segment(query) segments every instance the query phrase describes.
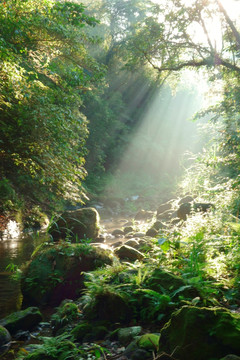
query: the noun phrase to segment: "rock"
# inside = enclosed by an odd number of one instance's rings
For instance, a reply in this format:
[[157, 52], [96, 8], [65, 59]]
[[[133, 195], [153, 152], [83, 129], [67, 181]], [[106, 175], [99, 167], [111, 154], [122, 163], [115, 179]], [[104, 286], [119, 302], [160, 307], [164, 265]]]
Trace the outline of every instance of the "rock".
[[125, 260], [133, 261], [137, 260], [141, 260], [145, 257], [144, 256], [142, 253], [135, 249], [131, 247], [126, 245], [122, 245], [122, 246], [118, 248], [113, 252], [120, 258], [118, 259]]
[[112, 249], [113, 248], [116, 248], [122, 245], [124, 243], [122, 241], [118, 241], [116, 242], [111, 244]]
[[143, 335], [138, 339], [137, 343], [139, 347], [145, 349], [145, 350], [149, 350], [158, 351], [159, 345], [159, 341], [160, 335], [157, 335], [152, 333], [148, 333]]
[[173, 212], [172, 210], [168, 210], [162, 213], [157, 215], [157, 220], [170, 220], [172, 216]]
[[53, 223], [49, 230], [50, 235], [52, 236], [55, 241], [69, 237], [75, 241], [75, 237], [77, 236], [77, 239], [82, 239], [89, 238], [94, 239], [98, 237], [99, 229], [99, 215], [95, 208], [82, 208], [76, 210], [64, 212], [57, 221]]
[[191, 212], [192, 208], [190, 203], [185, 203], [181, 204], [177, 211], [177, 215], [180, 219], [185, 221], [187, 218], [187, 214], [188, 216]]
[[162, 204], [158, 207], [157, 211], [157, 215], [164, 213], [164, 212], [172, 209], [172, 204], [171, 202], [167, 202], [167, 203]]
[[165, 226], [161, 221], [156, 221], [153, 225], [152, 227], [156, 229], [157, 230], [163, 229], [166, 228], [166, 224]]
[[116, 229], [112, 231], [112, 235], [115, 236], [119, 236], [117, 235], [123, 236], [124, 235], [124, 231], [120, 229]]
[[134, 228], [131, 226], [126, 226], [123, 231], [124, 231], [124, 234], [127, 234], [134, 231]]
[[0, 353], [1, 355], [1, 350], [2, 346], [10, 342], [11, 340], [11, 336], [9, 332], [6, 328], [1, 325], [0, 326]]
[[154, 212], [151, 211], [141, 210], [135, 215], [135, 220], [145, 220], [152, 219], [154, 215]]
[[143, 360], [152, 359], [152, 354], [147, 351], [143, 349], [136, 349], [131, 355], [130, 359], [133, 360]]
[[137, 336], [141, 333], [142, 329], [142, 327], [140, 326], [134, 326], [132, 327], [122, 328], [118, 330], [118, 339], [121, 344], [126, 346], [129, 343]]
[[146, 236], [154, 237], [158, 235], [158, 232], [155, 228], [151, 227], [153, 228], [148, 229], [146, 233]]
[[106, 264], [111, 264], [112, 260], [110, 251], [104, 250], [98, 247], [94, 247], [86, 244], [73, 244], [66, 242], [50, 244], [43, 244], [35, 254], [25, 268], [22, 275], [21, 286], [24, 304], [37, 305], [50, 305], [55, 306], [59, 305], [62, 300], [67, 299], [74, 299], [80, 296], [81, 290], [84, 288], [82, 272], [91, 271]]
[[134, 232], [134, 237], [139, 237], [140, 238], [145, 236], [145, 233], [141, 232], [136, 232], [135, 234]]
[[240, 360], [240, 357], [232, 354], [230, 354], [221, 359], [219, 360]]
[[174, 357], [180, 360], [192, 359], [197, 360], [219, 359], [229, 354], [240, 353], [240, 344], [239, 340], [240, 336], [240, 315], [220, 307], [212, 308], [200, 308], [192, 306], [183, 306], [181, 309], [172, 314], [172, 316], [168, 323], [162, 328], [159, 346], [160, 349], [170, 354], [174, 351]]
[[192, 196], [188, 195], [179, 200], [178, 205], [180, 205], [184, 203], [189, 203], [194, 201], [194, 198]]
[[210, 203], [194, 203], [193, 207], [194, 211], [198, 212], [202, 212], [204, 213], [208, 211], [209, 209], [214, 208], [214, 205]]
[[138, 241], [134, 239], [129, 239], [131, 240], [127, 240], [125, 243], [125, 245], [129, 246], [135, 249], [138, 249], [139, 245], [139, 242]]
[[37, 325], [42, 321], [42, 315], [37, 307], [28, 307], [30, 308], [16, 312], [15, 312], [4, 318], [0, 321], [0, 325], [6, 328], [10, 333], [10, 334], [14, 334], [18, 332], [20, 330], [30, 330], [36, 326]]
[[156, 268], [149, 276], [146, 284], [147, 288], [158, 292], [162, 294], [164, 288], [165, 293], [170, 295], [174, 300], [174, 297], [180, 295], [185, 297], [185, 299], [191, 299], [196, 298], [199, 294], [196, 289], [186, 283], [183, 279], [176, 275], [162, 269]]
[[87, 303], [84, 309], [84, 314], [86, 318], [93, 321], [102, 321], [112, 323], [110, 324], [117, 323], [127, 323], [131, 320], [132, 312], [127, 300], [122, 296], [116, 292], [112, 292], [111, 290], [107, 289], [95, 295], [92, 301]]
[[170, 224], [174, 226], [175, 225], [179, 224], [181, 221], [181, 219], [179, 218], [173, 218], [170, 222]]
[[107, 334], [108, 332], [107, 328], [105, 326], [97, 325], [92, 325], [87, 323], [83, 323], [78, 325], [71, 331], [71, 333], [77, 341], [82, 342], [90, 342], [94, 341], [103, 340]]

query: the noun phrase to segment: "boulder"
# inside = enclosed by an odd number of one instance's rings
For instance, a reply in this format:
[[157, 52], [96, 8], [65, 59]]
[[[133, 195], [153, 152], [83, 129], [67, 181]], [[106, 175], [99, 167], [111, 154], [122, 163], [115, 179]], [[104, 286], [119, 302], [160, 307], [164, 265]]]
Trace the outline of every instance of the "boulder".
[[212, 208], [214, 208], [214, 205], [211, 203], [194, 203], [193, 208], [195, 212], [201, 212], [205, 213], [206, 212]]
[[130, 323], [132, 316], [132, 311], [128, 303], [128, 299], [123, 296], [116, 291], [112, 291], [109, 289], [103, 289], [103, 291], [96, 294], [92, 300], [93, 301], [88, 301], [84, 308], [84, 315], [87, 320], [96, 321], [100, 321], [111, 324], [116, 323]]
[[191, 204], [189, 203], [182, 203], [178, 209], [177, 212], [178, 219], [179, 217], [180, 219], [185, 221], [186, 220], [188, 215], [190, 215], [192, 208]]
[[184, 296], [186, 300], [187, 299], [192, 299], [198, 297], [199, 295], [198, 291], [194, 288], [186, 283], [182, 278], [168, 271], [162, 269], [156, 268], [150, 275], [146, 283], [147, 288], [158, 292], [162, 294], [164, 288], [165, 293], [169, 295], [173, 298], [180, 296]]
[[172, 204], [171, 202], [167, 202], [167, 203], [162, 204], [158, 207], [157, 211], [157, 215], [162, 214], [164, 212], [172, 209]]
[[179, 200], [178, 205], [180, 205], [184, 203], [189, 203], [194, 201], [194, 198], [192, 196], [188, 195]]
[[30, 330], [35, 327], [38, 323], [42, 321], [42, 315], [37, 307], [28, 307], [30, 308], [16, 312], [13, 313], [4, 318], [0, 321], [0, 325], [7, 329], [12, 335], [16, 333], [20, 330]]
[[8, 330], [4, 327], [0, 325], [0, 353], [1, 355], [1, 350], [2, 346], [3, 346], [11, 341], [11, 336]]
[[153, 227], [151, 227], [151, 228], [147, 230], [146, 235], [146, 236], [155, 237], [157, 234], [158, 236], [158, 231]]
[[124, 234], [127, 234], [134, 231], [134, 228], [131, 226], [126, 226], [123, 231], [124, 231]]
[[155, 213], [152, 211], [140, 210], [135, 216], [135, 220], [145, 220], [152, 219]]
[[160, 221], [159, 220], [155, 222], [152, 227], [156, 229], [157, 230], [163, 229], [166, 228], [166, 225], [165, 225]]
[[84, 286], [82, 272], [91, 271], [106, 264], [111, 264], [112, 260], [110, 251], [104, 250], [98, 247], [94, 247], [86, 244], [73, 244], [66, 242], [43, 244], [33, 256], [26, 266], [22, 274], [21, 287], [23, 295], [23, 300], [25, 304], [36, 305], [43, 305], [47, 304], [55, 306], [59, 305], [62, 300], [67, 299], [74, 299], [79, 297]]
[[117, 236], [123, 236], [124, 235], [124, 231], [120, 229], [116, 229], [112, 231], [112, 235], [116, 237]]
[[126, 245], [123, 245], [116, 249], [115, 249], [114, 253], [118, 256], [120, 260], [128, 260], [130, 261], [141, 260], [145, 257], [144, 256], [141, 252], [134, 248]]
[[81, 239], [90, 238], [94, 239], [98, 237], [99, 231], [99, 215], [96, 209], [92, 208], [83, 208], [75, 210], [64, 212], [52, 225], [49, 230], [50, 235], [52, 236], [55, 241], [68, 237], [74, 241], [77, 239]]
[[130, 239], [125, 242], [125, 245], [129, 246], [135, 249], [138, 249], [139, 245], [139, 243], [136, 239], [132, 238], [134, 239]]
[[140, 326], [131, 326], [133, 327], [122, 328], [118, 330], [118, 339], [121, 344], [125, 346], [129, 343], [137, 336], [142, 332], [142, 327]]
[[168, 210], [164, 212], [157, 215], [157, 220], [170, 220], [172, 216], [173, 212], [172, 210]]
[[240, 354], [240, 315], [220, 307], [212, 308], [200, 308], [192, 306], [184, 306], [174, 313], [168, 323], [162, 328], [159, 346], [160, 351], [165, 351], [169, 354], [174, 353], [174, 358], [181, 360], [191, 359], [198, 360], [202, 360], [219, 359], [229, 354]]

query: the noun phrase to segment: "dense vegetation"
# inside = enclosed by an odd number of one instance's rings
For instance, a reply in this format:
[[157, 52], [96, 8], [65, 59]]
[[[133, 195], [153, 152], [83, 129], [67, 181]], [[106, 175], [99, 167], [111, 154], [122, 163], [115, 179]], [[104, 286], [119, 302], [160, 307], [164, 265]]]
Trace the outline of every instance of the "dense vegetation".
[[[131, 219], [132, 232], [146, 234], [149, 227], [155, 231], [139, 249], [138, 260], [134, 262], [120, 261], [116, 255], [110, 255], [105, 268], [93, 267], [81, 276], [81, 299], [63, 304], [52, 317], [51, 323], [55, 337], [42, 338], [33, 353], [23, 350], [17, 355], [19, 359], [88, 359], [106, 358], [108, 352], [116, 359], [121, 357], [108, 341], [120, 341], [119, 328], [140, 324], [146, 332], [152, 332], [146, 351], [142, 358], [186, 359], [189, 338], [198, 326], [188, 327], [194, 317], [207, 319], [202, 332], [194, 333], [197, 339], [197, 350], [204, 344], [207, 354], [191, 349], [191, 357], [195, 360], [219, 360], [232, 351], [239, 356], [239, 328], [239, 288], [240, 132], [240, 40], [239, 23], [228, 15], [220, 0], [186, 2], [182, 0], [156, 1], [127, 0], [69, 1], [11, 0], [0, 2], [0, 15], [1, 30], [0, 107], [1, 143], [0, 184], [1, 214], [10, 214], [19, 209], [26, 211], [36, 206], [50, 213], [75, 203], [82, 204], [86, 196], [102, 200], [101, 191], [105, 188], [105, 197], [140, 195], [149, 201], [140, 203], [155, 211], [162, 201], [168, 198], [179, 172], [179, 162], [184, 151], [188, 150], [184, 164], [185, 170], [178, 182], [171, 207], [179, 215], [179, 198], [191, 194], [192, 200], [184, 205], [188, 216], [175, 223], [164, 217], [161, 226], [156, 214], [144, 226]], [[56, 258], [68, 257], [65, 264], [82, 261], [87, 256], [96, 252], [88, 243], [90, 239], [79, 239], [68, 232], [65, 240], [56, 245], [50, 241], [37, 250], [22, 276], [30, 291], [42, 291], [41, 296], [46, 299], [46, 286], [39, 287], [41, 259], [45, 261], [46, 283], [59, 289], [69, 276], [56, 266]], [[209, 106], [199, 109], [194, 91], [178, 85], [189, 72], [205, 79], [213, 97]], [[204, 140], [197, 152], [187, 130], [181, 132], [180, 105], [190, 103], [192, 108], [185, 111], [183, 117], [192, 117], [200, 126]], [[182, 142], [170, 148], [170, 140], [175, 127]], [[156, 111], [160, 107], [157, 125], [149, 125], [153, 106]], [[196, 211], [196, 204], [209, 204], [209, 212]], [[172, 114], [167, 107], [173, 104], [178, 109]], [[127, 211], [126, 202], [121, 201], [122, 212]], [[214, 37], [213, 28], [218, 29], [219, 37]], [[176, 330], [170, 330], [176, 320]], [[28, 274], [28, 266], [35, 269]], [[161, 332], [160, 340], [154, 337]], [[135, 202], [132, 209], [138, 210]]]

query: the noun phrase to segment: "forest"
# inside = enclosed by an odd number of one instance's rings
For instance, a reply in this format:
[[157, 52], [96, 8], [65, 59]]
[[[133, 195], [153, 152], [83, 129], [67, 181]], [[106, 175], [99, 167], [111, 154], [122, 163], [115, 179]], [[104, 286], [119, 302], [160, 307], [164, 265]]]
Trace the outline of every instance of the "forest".
[[[0, 0], [0, 358], [6, 360], [159, 360], [240, 360], [240, 66], [240, 0]], [[10, 230], [12, 223], [19, 230], [15, 239]], [[18, 243], [21, 259], [16, 257]]]

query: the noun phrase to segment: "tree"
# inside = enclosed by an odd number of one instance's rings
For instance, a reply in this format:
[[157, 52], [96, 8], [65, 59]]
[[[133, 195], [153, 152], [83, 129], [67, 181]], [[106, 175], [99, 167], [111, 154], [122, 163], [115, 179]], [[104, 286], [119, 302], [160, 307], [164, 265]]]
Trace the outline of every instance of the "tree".
[[103, 75], [102, 69], [88, 53], [86, 47], [92, 40], [84, 31], [85, 27], [96, 25], [96, 20], [92, 17], [86, 16], [84, 12], [84, 6], [69, 1], [35, 0], [9, 0], [0, 2], [0, 20], [1, 28], [0, 45], [1, 49], [0, 58], [0, 87], [1, 91], [0, 102], [0, 124], [1, 130], [0, 173], [4, 186], [11, 188], [12, 193], [22, 193], [25, 200], [47, 202], [51, 194], [71, 198], [74, 192], [80, 201], [83, 194], [81, 183], [85, 176], [84, 157], [86, 153], [85, 140], [88, 132], [87, 127], [87, 119], [79, 110], [82, 103], [81, 99], [83, 92], [94, 86]]

